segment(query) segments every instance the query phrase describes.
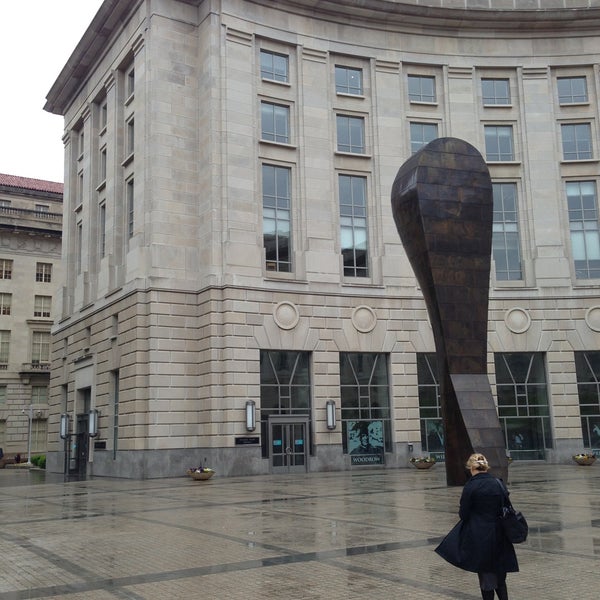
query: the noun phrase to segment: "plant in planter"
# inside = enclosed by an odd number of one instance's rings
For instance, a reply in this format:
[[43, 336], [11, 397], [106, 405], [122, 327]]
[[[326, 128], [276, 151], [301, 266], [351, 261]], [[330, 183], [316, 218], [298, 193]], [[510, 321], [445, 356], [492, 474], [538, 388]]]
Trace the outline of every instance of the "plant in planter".
[[428, 469], [434, 466], [436, 462], [436, 457], [428, 456], [426, 457], [411, 457], [409, 460], [410, 463], [418, 469]]
[[215, 474], [214, 470], [208, 467], [204, 467], [200, 466], [201, 467], [192, 467], [187, 470], [187, 474], [191, 477], [196, 480], [207, 480], [211, 478]]
[[596, 460], [596, 456], [592, 453], [580, 453], [572, 456], [573, 460], [578, 464], [584, 466], [589, 466], [593, 464]]

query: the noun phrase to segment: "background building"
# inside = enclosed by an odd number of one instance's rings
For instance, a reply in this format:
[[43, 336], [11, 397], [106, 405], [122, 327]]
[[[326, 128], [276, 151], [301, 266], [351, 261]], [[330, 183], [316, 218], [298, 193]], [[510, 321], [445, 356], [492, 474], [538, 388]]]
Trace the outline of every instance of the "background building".
[[[65, 116], [66, 182], [63, 256], [66, 273], [54, 338], [48, 466], [61, 471], [66, 450], [72, 472], [138, 477], [177, 475], [193, 464], [207, 463], [224, 475], [352, 468], [361, 465], [405, 466], [410, 453], [441, 452], [443, 444], [431, 332], [424, 303], [395, 228], [390, 207], [390, 189], [397, 170], [410, 154], [435, 137], [457, 136], [476, 146], [487, 160], [494, 183], [495, 209], [489, 333], [489, 368], [507, 444], [515, 458], [563, 461], [584, 447], [600, 448], [600, 415], [600, 253], [597, 192], [599, 168], [600, 7], [560, 8], [558, 2], [493, 1], [494, 11], [479, 1], [400, 2], [377, 0], [336, 2], [248, 0], [106, 0], [47, 96], [46, 110]], [[99, 432], [90, 445], [87, 420], [91, 410], [99, 410]], [[59, 440], [59, 414], [70, 415], [72, 438]]]
[[51, 329], [54, 313], [53, 296], [57, 288], [56, 281], [61, 278], [61, 240], [63, 184], [0, 173], [0, 447], [6, 455], [20, 453], [24, 462], [29, 453], [46, 453], [50, 367]]

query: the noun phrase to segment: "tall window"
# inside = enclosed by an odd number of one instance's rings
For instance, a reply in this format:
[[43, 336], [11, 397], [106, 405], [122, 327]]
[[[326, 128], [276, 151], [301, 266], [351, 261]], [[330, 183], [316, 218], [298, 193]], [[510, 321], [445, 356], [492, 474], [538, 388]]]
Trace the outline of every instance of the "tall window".
[[268, 421], [269, 415], [311, 415], [311, 386], [309, 364], [309, 353], [294, 351], [270, 351], [262, 350], [260, 354], [260, 377], [261, 399], [260, 413], [261, 423], [261, 440], [263, 457], [267, 457], [269, 448]]
[[99, 254], [102, 259], [105, 256], [106, 248], [106, 203], [102, 202], [99, 207]]
[[0, 330], [0, 364], [4, 365], [5, 369], [9, 361], [10, 339], [11, 334], [10, 330]]
[[101, 183], [106, 180], [107, 170], [107, 150], [105, 146], [100, 150], [99, 173], [99, 182]]
[[48, 404], [48, 385], [32, 385], [31, 392], [31, 404]]
[[514, 161], [513, 128], [510, 126], [486, 125], [484, 129], [485, 135], [486, 159], [489, 161]]
[[105, 100], [101, 103], [100, 108], [100, 129], [101, 133], [106, 129], [107, 125], [108, 118], [107, 116], [108, 114], [107, 101]]
[[119, 437], [118, 433], [119, 427], [119, 411], [120, 389], [120, 372], [118, 369], [111, 372], [113, 392], [113, 459], [116, 459], [118, 448], [118, 441]]
[[566, 188], [572, 250], [576, 277], [578, 279], [600, 278], [600, 235], [598, 219], [597, 194], [595, 181], [575, 181], [566, 183]]
[[444, 443], [444, 430], [441, 410], [440, 387], [438, 379], [437, 362], [435, 353], [417, 353], [417, 369], [421, 439], [421, 443], [423, 451], [430, 454], [434, 453], [438, 458], [443, 459], [445, 450]]
[[408, 75], [408, 85], [409, 101], [417, 103], [436, 103], [435, 77], [428, 76]]
[[40, 282], [49, 283], [52, 281], [52, 263], [47, 263], [37, 262], [36, 265], [36, 276], [35, 278], [36, 282]]
[[280, 105], [267, 102], [261, 102], [261, 136], [263, 140], [273, 141], [280, 143], [289, 143], [290, 139], [289, 120], [289, 107], [284, 105]]
[[132, 117], [127, 120], [126, 127], [127, 131], [126, 150], [126, 157], [134, 153], [135, 131], [135, 121], [133, 117]]
[[7, 259], [0, 259], [0, 279], [5, 279], [7, 280], [12, 278], [13, 264], [13, 260]]
[[34, 331], [32, 335], [32, 364], [50, 363], [50, 332], [42, 331]]
[[5, 385], [0, 385], [0, 406], [5, 405], [6, 403], [7, 390], [7, 386]]
[[337, 133], [337, 145], [338, 151], [363, 154], [365, 153], [365, 123], [364, 118], [344, 115], [336, 115]]
[[438, 131], [437, 124], [410, 122], [410, 135], [411, 153], [415, 153], [427, 144], [438, 137]]
[[129, 239], [133, 237], [134, 231], [134, 179], [130, 178], [126, 183], [126, 196], [127, 218], [127, 235]]
[[363, 95], [362, 69], [335, 65], [335, 77], [336, 93], [340, 94], [359, 95]]
[[497, 280], [522, 280], [519, 232], [517, 201], [517, 188], [515, 183], [493, 183], [493, 227], [492, 250]]
[[287, 55], [280, 54], [265, 50], [260, 50], [261, 78], [274, 81], [283, 82], [289, 82], [289, 77], [288, 71], [289, 69], [289, 60]]
[[482, 80], [482, 89], [483, 105], [511, 105], [509, 79], [486, 79], [488, 78]]
[[552, 448], [552, 441], [545, 367], [543, 353], [524, 353], [499, 353], [494, 356], [495, 363], [498, 410], [500, 421], [504, 431], [506, 443], [512, 457], [518, 459], [545, 459], [545, 449]]
[[595, 351], [574, 352], [581, 421], [584, 447], [599, 450], [600, 446], [600, 352]]
[[81, 273], [82, 267], [83, 242], [83, 226], [82, 221], [78, 221], [76, 226], [77, 228], [77, 254], [76, 252], [77, 264], [76, 262], [77, 273]]
[[392, 448], [391, 429], [391, 419], [389, 401], [389, 384], [387, 356], [383, 354], [369, 353], [340, 353], [340, 392], [343, 452], [351, 454], [383, 454], [384, 449], [389, 452]]
[[129, 99], [134, 95], [135, 89], [135, 71], [132, 66], [126, 74], [126, 91], [127, 99]]
[[593, 158], [592, 147], [591, 125], [588, 123], [580, 123], [576, 124], [561, 124], [563, 155], [564, 160], [584, 160]]
[[345, 276], [356, 277], [368, 277], [368, 245], [367, 212], [366, 178], [361, 176], [339, 175], [339, 199], [340, 213], [341, 247]]
[[291, 172], [289, 168], [270, 165], [262, 165], [263, 214], [263, 243], [265, 251], [266, 267], [267, 271], [291, 272]]
[[52, 297], [48, 296], [36, 295], [34, 299], [34, 317], [50, 318], [51, 314], [51, 307]]
[[561, 77], [557, 79], [557, 83], [559, 102], [562, 105], [566, 104], [587, 103], [588, 101], [587, 82], [585, 76], [579, 76], [577, 77]]
[[0, 293], [0, 315], [11, 315], [12, 294], [8, 293]]

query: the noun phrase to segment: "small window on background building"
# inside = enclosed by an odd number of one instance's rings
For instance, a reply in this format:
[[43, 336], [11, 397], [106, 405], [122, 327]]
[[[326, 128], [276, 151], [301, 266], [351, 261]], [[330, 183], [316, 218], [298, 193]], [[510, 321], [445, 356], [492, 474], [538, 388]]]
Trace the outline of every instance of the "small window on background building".
[[49, 283], [52, 281], [52, 263], [47, 263], [37, 262], [36, 265], [36, 276], [35, 278], [36, 282], [40, 282]]
[[126, 156], [129, 156], [134, 153], [135, 131], [135, 121], [133, 117], [128, 120], [126, 125], [127, 129], [126, 152]]
[[126, 191], [127, 213], [127, 234], [128, 238], [132, 238], [134, 233], [134, 179], [132, 178], [126, 182]]
[[260, 58], [261, 78], [273, 81], [288, 83], [289, 79], [289, 59], [287, 55], [277, 53], [266, 50], [260, 50]]
[[31, 404], [48, 404], [48, 387], [45, 385], [33, 385], [31, 389]]
[[12, 294], [8, 293], [0, 293], [0, 315], [11, 315]]
[[562, 124], [561, 127], [563, 154], [564, 161], [571, 160], [584, 160], [593, 158], [592, 147], [592, 142], [591, 127], [590, 123], [579, 123], [575, 124]]
[[10, 330], [0, 330], [0, 364], [6, 365], [9, 361], [10, 340], [11, 334]]
[[51, 310], [52, 296], [46, 296], [36, 295], [34, 299], [34, 317], [49, 318], [51, 315]]
[[100, 110], [100, 127], [102, 133], [106, 128], [107, 126], [107, 102], [105, 101], [101, 103]]
[[417, 103], [436, 103], [435, 77], [428, 76], [408, 75], [408, 87], [409, 101]]
[[437, 124], [410, 122], [410, 135], [411, 153], [413, 154], [419, 150], [424, 146], [438, 137], [438, 129]]
[[0, 385], [0, 406], [5, 405], [6, 403], [7, 390], [7, 386], [5, 385]]
[[507, 79], [482, 79], [482, 89], [483, 105], [510, 105], [511, 102], [509, 80]]
[[588, 103], [587, 82], [585, 76], [579, 76], [577, 77], [563, 77], [557, 78], [557, 83], [559, 102], [562, 105], [567, 104]]
[[365, 122], [364, 118], [345, 115], [336, 115], [337, 137], [337, 148], [339, 152], [345, 152], [363, 154], [365, 153]]
[[289, 143], [290, 139], [290, 130], [289, 126], [290, 116], [290, 110], [288, 106], [275, 104], [268, 102], [261, 102], [261, 138], [264, 140], [273, 141], [279, 143]]
[[335, 65], [335, 77], [336, 93], [340, 94], [357, 95], [363, 95], [362, 70], [360, 69]]
[[0, 259], [0, 279], [12, 279], [13, 261], [10, 259]]
[[486, 160], [491, 162], [496, 161], [515, 161], [513, 138], [513, 130], [512, 126], [486, 125], [484, 129], [485, 133]]
[[133, 67], [126, 73], [126, 89], [127, 99], [134, 95], [135, 89], [135, 71]]
[[50, 332], [42, 331], [34, 331], [32, 335], [32, 364], [50, 363]]
[[104, 146], [100, 151], [99, 174], [99, 183], [105, 182], [107, 173], [107, 150]]

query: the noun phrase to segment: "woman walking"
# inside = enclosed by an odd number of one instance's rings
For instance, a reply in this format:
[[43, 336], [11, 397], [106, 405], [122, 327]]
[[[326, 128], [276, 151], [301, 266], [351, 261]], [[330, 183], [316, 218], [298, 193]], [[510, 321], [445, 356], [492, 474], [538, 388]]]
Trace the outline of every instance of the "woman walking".
[[513, 544], [507, 539], [503, 533], [499, 518], [502, 512], [505, 490], [504, 484], [490, 474], [488, 460], [481, 454], [471, 454], [466, 465], [472, 476], [465, 484], [460, 501], [459, 515], [461, 520], [435, 550], [440, 556], [452, 564], [464, 570], [477, 573], [483, 600], [494, 600], [494, 591], [500, 600], [508, 600], [506, 578], [507, 572], [517, 572], [519, 568]]

